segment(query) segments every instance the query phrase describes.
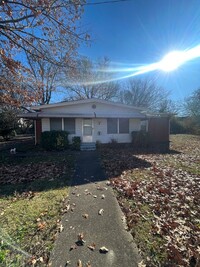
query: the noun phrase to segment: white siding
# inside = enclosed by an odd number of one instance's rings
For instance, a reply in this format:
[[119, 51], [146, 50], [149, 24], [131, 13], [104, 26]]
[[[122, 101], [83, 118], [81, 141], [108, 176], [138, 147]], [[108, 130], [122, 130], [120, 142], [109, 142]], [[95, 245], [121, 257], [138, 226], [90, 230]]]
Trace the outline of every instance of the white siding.
[[[107, 119], [101, 118], [95, 118], [97, 119], [93, 119], [93, 142], [99, 141], [102, 143], [107, 143], [111, 142], [112, 139], [116, 140], [119, 143], [127, 143], [131, 142], [131, 132], [134, 131], [139, 131], [140, 129], [140, 124], [141, 124], [139, 119], [130, 119], [129, 122], [129, 134], [107, 134]], [[75, 134], [73, 134], [69, 135], [69, 141], [71, 144], [73, 136], [80, 136], [82, 141], [83, 118], [78, 118], [76, 119], [75, 120]], [[42, 132], [46, 131], [50, 131], [50, 119], [48, 118], [43, 118], [42, 121]]]
[[94, 119], [94, 125], [93, 140], [94, 142], [99, 141], [102, 143], [107, 143], [111, 142], [112, 139], [114, 139], [119, 143], [127, 143], [131, 142], [131, 132], [134, 131], [139, 131], [140, 129], [140, 120], [138, 119], [130, 119], [129, 122], [129, 134], [107, 134], [107, 119]]
[[50, 119], [48, 118], [43, 118], [42, 121], [42, 132], [46, 131], [50, 131]]
[[94, 142], [99, 141], [102, 143], [107, 143], [108, 138], [107, 133], [107, 119], [94, 119], [94, 125], [93, 140]]

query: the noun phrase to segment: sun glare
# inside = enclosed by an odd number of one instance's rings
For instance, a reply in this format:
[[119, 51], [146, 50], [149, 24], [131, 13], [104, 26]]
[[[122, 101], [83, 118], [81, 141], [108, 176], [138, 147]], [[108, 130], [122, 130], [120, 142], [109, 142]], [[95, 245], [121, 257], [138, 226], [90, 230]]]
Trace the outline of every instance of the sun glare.
[[162, 70], [167, 72], [172, 71], [176, 69], [184, 63], [187, 59], [186, 55], [184, 51], [173, 51], [169, 53], [159, 62], [159, 68]]
[[103, 69], [97, 70], [98, 72], [113, 73], [113, 76], [107, 77], [107, 79], [93, 80], [71, 82], [69, 81], [70, 86], [71, 85], [81, 84], [88, 85], [99, 84], [111, 82], [119, 80], [127, 79], [128, 78], [133, 77], [158, 70], [166, 72], [174, 71], [182, 65], [192, 60], [200, 57], [200, 45], [198, 45], [190, 49], [184, 50], [178, 50], [172, 51], [170, 52], [166, 55], [159, 61], [152, 63], [143, 65], [125, 66], [121, 67], [120, 63], [118, 69], [117, 66], [116, 66], [108, 69]]

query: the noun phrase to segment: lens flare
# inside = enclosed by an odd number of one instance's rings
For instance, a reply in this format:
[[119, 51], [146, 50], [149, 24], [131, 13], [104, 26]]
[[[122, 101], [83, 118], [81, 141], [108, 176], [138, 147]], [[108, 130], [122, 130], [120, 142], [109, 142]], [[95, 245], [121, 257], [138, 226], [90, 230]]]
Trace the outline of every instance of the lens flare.
[[172, 71], [176, 69], [180, 66], [185, 62], [186, 56], [185, 52], [181, 51], [172, 51], [163, 58], [159, 63], [160, 66], [159, 67], [160, 69], [167, 72]]
[[2, 242], [4, 243], [15, 251], [16, 251], [21, 254], [27, 258], [30, 258], [31, 256], [32, 255], [23, 250], [18, 246], [17, 246], [11, 238], [6, 232], [1, 229], [0, 230], [0, 240], [4, 241]]
[[81, 80], [72, 81], [68, 81], [68, 85], [72, 86], [77, 85], [83, 85], [87, 86], [90, 85], [94, 85], [112, 82], [129, 78], [133, 77], [154, 71], [160, 71], [169, 72], [175, 70], [188, 61], [192, 60], [196, 58], [200, 57], [200, 45], [199, 45], [187, 50], [182, 50], [172, 51], [163, 57], [160, 61], [149, 64], [141, 65], [133, 65], [125, 66], [120, 63], [116, 64], [112, 68], [100, 69], [96, 69], [95, 72], [100, 73], [105, 73], [106, 78], [100, 79], [86, 79], [85, 81]]

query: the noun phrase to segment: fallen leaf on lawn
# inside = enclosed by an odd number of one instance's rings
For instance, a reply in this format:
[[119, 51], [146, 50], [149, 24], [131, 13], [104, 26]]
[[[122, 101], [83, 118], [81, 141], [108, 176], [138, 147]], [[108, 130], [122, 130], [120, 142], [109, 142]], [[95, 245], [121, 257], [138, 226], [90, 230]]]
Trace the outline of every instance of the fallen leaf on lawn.
[[99, 215], [103, 215], [104, 209], [100, 209], [98, 212]]
[[87, 214], [83, 214], [82, 217], [86, 219], [88, 219], [89, 215]]
[[99, 249], [100, 253], [104, 253], [104, 254], [108, 253], [109, 250], [104, 246]]
[[105, 199], [105, 195], [103, 193], [101, 196], [102, 199]]
[[90, 262], [89, 261], [86, 265], [86, 267], [92, 267]]
[[138, 263], [138, 267], [146, 267], [146, 263], [145, 265], [143, 261], [142, 261]]
[[40, 222], [37, 224], [38, 230], [43, 230], [46, 226], [46, 222]]
[[45, 216], [46, 214], [46, 212], [42, 212], [41, 214], [40, 212], [40, 216]]
[[77, 265], [77, 267], [83, 267], [81, 260], [78, 260]]
[[34, 265], [33, 266], [36, 264], [37, 260], [35, 259], [34, 259], [30, 262]]
[[93, 243], [87, 247], [89, 248], [89, 249], [93, 251], [95, 250], [96, 245], [97, 244]]
[[44, 261], [43, 257], [41, 257], [40, 256], [39, 261], [43, 263]]

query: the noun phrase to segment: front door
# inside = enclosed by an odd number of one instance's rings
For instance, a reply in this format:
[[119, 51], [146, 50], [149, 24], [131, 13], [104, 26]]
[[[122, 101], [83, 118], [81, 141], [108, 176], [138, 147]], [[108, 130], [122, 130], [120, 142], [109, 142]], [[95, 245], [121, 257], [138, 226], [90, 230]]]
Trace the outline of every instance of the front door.
[[93, 134], [92, 119], [83, 119], [83, 142], [91, 142], [93, 141], [92, 134]]

